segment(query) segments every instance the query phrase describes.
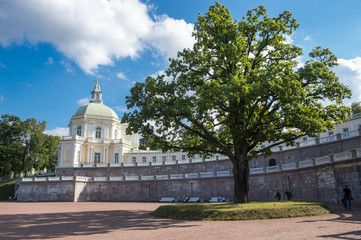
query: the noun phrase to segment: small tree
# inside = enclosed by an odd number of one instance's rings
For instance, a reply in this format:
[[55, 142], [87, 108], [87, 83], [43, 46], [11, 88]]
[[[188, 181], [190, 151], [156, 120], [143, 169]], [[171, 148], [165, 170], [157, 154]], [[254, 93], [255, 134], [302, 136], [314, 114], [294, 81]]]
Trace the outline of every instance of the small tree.
[[[164, 150], [185, 151], [190, 154], [199, 153], [203, 154], [218, 153], [228, 156], [233, 165], [235, 202], [249, 203], [249, 160], [260, 154], [270, 154], [270, 148], [282, 143], [293, 145], [293, 140], [305, 135], [316, 136], [327, 128], [332, 128], [334, 124], [346, 120], [350, 112], [349, 108], [343, 105], [343, 98], [351, 96], [351, 91], [339, 82], [331, 68], [337, 64], [337, 59], [329, 50], [318, 47], [310, 53], [310, 60], [305, 63], [303, 67], [297, 69], [296, 58], [302, 55], [301, 48], [286, 42], [286, 36], [291, 35], [298, 25], [290, 12], [286, 11], [274, 18], [269, 17], [265, 8], [261, 6], [247, 12], [241, 21], [233, 20], [228, 9], [216, 2], [205, 15], [199, 15], [193, 34], [196, 40], [192, 49], [186, 49], [178, 53], [178, 59], [172, 59], [169, 68], [164, 75], [146, 78], [145, 83], [138, 82], [131, 90], [131, 95], [127, 97], [127, 107], [134, 110], [124, 115], [123, 121], [130, 123], [127, 132], [140, 132], [144, 138], [153, 138], [152, 146]], [[260, 149], [259, 144], [267, 141], [273, 144], [264, 149]], [[327, 99], [333, 103], [323, 107], [322, 102]]]

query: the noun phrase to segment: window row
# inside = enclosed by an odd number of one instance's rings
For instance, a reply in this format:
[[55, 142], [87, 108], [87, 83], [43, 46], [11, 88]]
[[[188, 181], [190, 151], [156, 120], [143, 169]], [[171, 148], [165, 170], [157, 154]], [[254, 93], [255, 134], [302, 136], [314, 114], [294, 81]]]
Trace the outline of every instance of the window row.
[[[101, 133], [102, 131], [100, 127], [97, 127], [96, 130], [95, 137], [99, 139], [101, 138], [102, 133]], [[76, 135], [78, 136], [82, 136], [82, 127], [80, 126], [76, 128], [78, 129], [77, 130]], [[118, 133], [116, 129], [114, 132], [114, 136], [116, 140], [118, 137]]]
[[[144, 156], [140, 159], [142, 159], [141, 163], [147, 163], [147, 158], [148, 157]], [[151, 159], [153, 163], [157, 162], [157, 156], [152, 156]], [[162, 162], [166, 162], [167, 160], [167, 156], [161, 156]], [[132, 157], [132, 163], [136, 163], [137, 161], [137, 157]], [[177, 156], [173, 155], [174, 156], [171, 156], [172, 161], [176, 161], [177, 160]], [[186, 155], [181, 155], [181, 160], [185, 161], [186, 159]], [[194, 158], [196, 157], [191, 157]]]

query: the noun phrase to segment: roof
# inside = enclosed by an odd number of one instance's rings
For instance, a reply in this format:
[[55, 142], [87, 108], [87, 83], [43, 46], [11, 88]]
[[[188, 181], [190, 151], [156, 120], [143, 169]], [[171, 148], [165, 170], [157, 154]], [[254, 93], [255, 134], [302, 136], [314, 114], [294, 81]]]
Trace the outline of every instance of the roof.
[[76, 112], [74, 116], [81, 115], [90, 115], [99, 116], [110, 117], [114, 118], [119, 119], [116, 113], [109, 107], [101, 103], [88, 103], [88, 104], [81, 106]]

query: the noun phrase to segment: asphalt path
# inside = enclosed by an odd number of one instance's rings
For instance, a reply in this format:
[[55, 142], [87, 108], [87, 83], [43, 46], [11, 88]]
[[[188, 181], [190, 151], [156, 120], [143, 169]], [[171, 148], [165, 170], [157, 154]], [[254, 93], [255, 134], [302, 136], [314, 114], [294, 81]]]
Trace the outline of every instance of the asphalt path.
[[0, 240], [48, 239], [94, 239], [98, 240], [107, 239], [168, 239], [194, 240], [199, 239], [215, 239], [219, 240], [228, 239], [308, 239], [361, 239], [361, 205], [353, 206], [353, 210], [347, 211], [339, 205], [330, 205], [335, 209], [334, 213], [321, 216], [265, 220], [239, 221], [190, 221], [154, 218], [149, 213], [162, 204], [158, 203], [135, 203], [113, 202], [41, 202], [37, 203], [21, 202], [0, 202]]

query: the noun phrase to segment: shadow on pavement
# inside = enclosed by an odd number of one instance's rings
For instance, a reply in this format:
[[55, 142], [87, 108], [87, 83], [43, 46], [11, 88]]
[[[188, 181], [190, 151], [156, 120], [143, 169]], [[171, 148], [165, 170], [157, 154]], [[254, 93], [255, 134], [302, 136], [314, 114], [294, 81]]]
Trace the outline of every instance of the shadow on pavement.
[[[313, 219], [301, 221], [302, 222], [318, 222], [323, 221], [328, 222], [332, 221], [335, 222], [351, 224], [356, 224], [360, 225], [360, 229], [361, 229], [361, 206], [360, 204], [354, 205], [354, 209], [350, 211], [345, 209], [342, 205], [340, 205], [330, 204], [329, 207], [333, 210], [333, 214], [337, 216], [333, 219], [321, 220], [311, 220]], [[320, 235], [317, 237], [321, 238], [340, 239], [352, 240], [357, 239], [361, 239], [361, 230], [357, 230], [358, 231], [351, 231], [335, 234], [330, 234]]]
[[177, 227], [194, 227], [188, 222], [185, 226], [185, 221], [166, 219], [161, 219], [151, 216], [148, 211], [135, 211], [117, 210], [115, 211], [98, 211], [76, 212], [58, 213], [36, 214], [28, 214], [2, 215], [0, 221], [1, 230], [0, 231], [0, 239], [44, 239], [59, 238], [67, 236], [83, 236], [108, 233], [115, 230], [119, 231], [132, 230], [154, 230], [176, 226]]

